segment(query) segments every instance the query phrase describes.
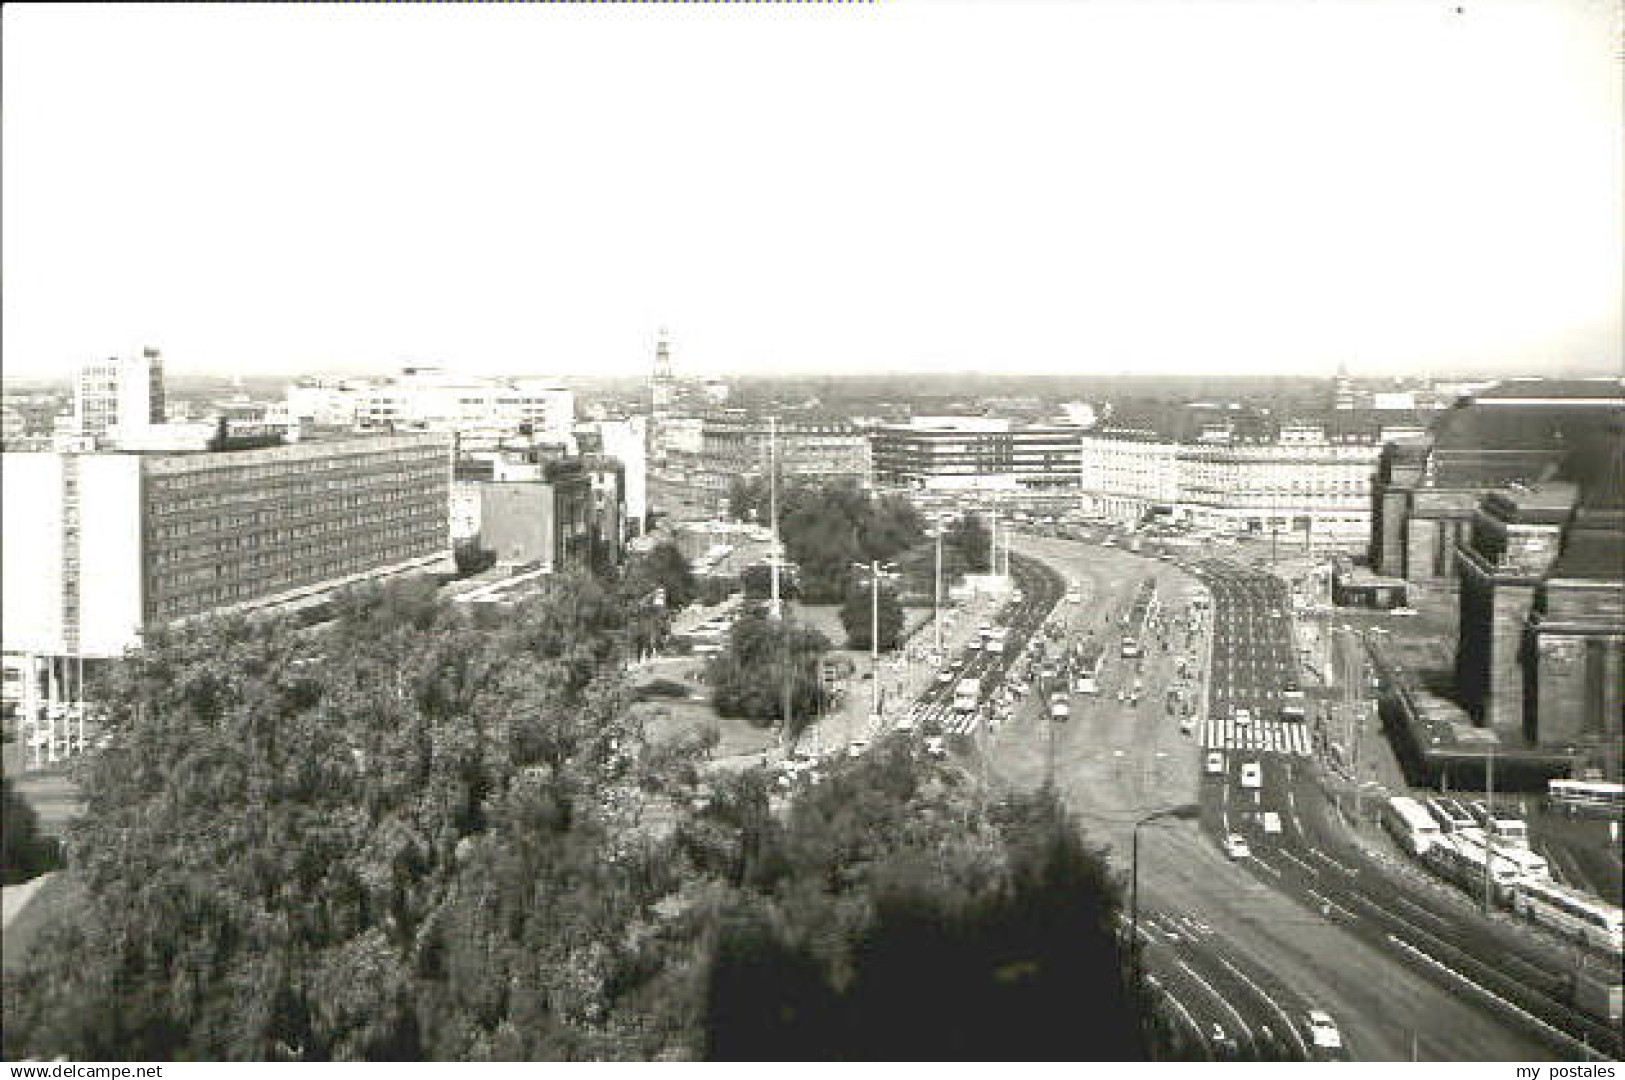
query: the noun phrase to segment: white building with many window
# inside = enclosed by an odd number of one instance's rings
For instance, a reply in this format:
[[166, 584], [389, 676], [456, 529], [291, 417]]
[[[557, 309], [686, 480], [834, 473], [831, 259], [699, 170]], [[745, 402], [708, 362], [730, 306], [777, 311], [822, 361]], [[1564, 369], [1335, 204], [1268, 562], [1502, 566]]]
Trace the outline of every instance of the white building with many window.
[[1221, 432], [1182, 442], [1142, 432], [1103, 432], [1086, 435], [1082, 445], [1081, 487], [1087, 506], [1096, 513], [1127, 525], [1152, 516], [1225, 535], [1277, 536], [1315, 550], [1364, 551], [1367, 543], [1371, 513], [1371, 483], [1380, 445], [1376, 440], [1333, 442], [1315, 425], [1287, 425], [1270, 441], [1227, 441]]
[[526, 439], [537, 443], [570, 444], [575, 415], [573, 391], [541, 379], [504, 379], [453, 374], [433, 367], [410, 367], [389, 381], [361, 390], [355, 416], [356, 427], [365, 430], [424, 431], [455, 433], [463, 450]]

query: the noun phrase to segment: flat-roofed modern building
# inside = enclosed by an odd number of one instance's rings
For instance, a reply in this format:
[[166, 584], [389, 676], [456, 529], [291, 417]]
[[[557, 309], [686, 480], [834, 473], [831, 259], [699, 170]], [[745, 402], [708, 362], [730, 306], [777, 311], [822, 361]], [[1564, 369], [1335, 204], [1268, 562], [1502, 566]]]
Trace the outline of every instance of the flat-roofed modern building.
[[875, 485], [918, 491], [994, 490], [1038, 494], [1076, 492], [1080, 481], [1080, 442], [1084, 429], [1068, 425], [1019, 425], [998, 417], [915, 417], [906, 424], [879, 424], [869, 431]]
[[431, 367], [410, 367], [389, 381], [357, 391], [356, 425], [364, 430], [456, 432], [463, 450], [494, 447], [521, 436], [540, 443], [569, 444], [574, 423], [574, 392], [546, 380], [493, 378], [460, 375]]
[[9, 698], [23, 709], [79, 704], [82, 662], [114, 658], [140, 643], [144, 628], [213, 613], [279, 607], [323, 596], [347, 584], [406, 573], [450, 569], [450, 439], [444, 435], [418, 434], [321, 440], [240, 451], [181, 453], [25, 453], [0, 455], [4, 513], [3, 632]]

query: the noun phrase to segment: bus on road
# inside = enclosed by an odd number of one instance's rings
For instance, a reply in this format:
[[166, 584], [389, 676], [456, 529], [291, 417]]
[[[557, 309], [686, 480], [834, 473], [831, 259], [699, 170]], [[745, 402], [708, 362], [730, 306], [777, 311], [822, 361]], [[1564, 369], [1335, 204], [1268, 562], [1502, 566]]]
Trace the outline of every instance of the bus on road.
[[1512, 906], [1516, 914], [1567, 937], [1620, 957], [1625, 943], [1621, 909], [1590, 895], [1552, 881], [1533, 880], [1522, 882], [1512, 895]]
[[1411, 855], [1421, 858], [1442, 835], [1439, 825], [1420, 802], [1409, 797], [1397, 796], [1389, 799], [1383, 809], [1382, 820], [1384, 826]]
[[1075, 689], [1077, 693], [1092, 695], [1099, 693], [1099, 678], [1105, 650], [1099, 645], [1091, 642], [1085, 645], [1079, 650], [1076, 671]]
[[1562, 779], [1553, 779], [1548, 782], [1548, 803], [1553, 809], [1562, 810], [1572, 815], [1591, 814], [1618, 818], [1625, 814], [1625, 784], [1612, 782]]
[[980, 680], [976, 678], [967, 678], [961, 680], [956, 686], [953, 705], [954, 712], [961, 714], [974, 713], [979, 703], [981, 688]]

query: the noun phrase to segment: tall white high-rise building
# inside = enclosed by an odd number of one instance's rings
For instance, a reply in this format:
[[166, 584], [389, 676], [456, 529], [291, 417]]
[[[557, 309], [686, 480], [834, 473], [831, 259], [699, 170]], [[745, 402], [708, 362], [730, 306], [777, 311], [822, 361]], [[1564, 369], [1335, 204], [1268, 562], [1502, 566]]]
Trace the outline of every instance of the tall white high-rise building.
[[162, 424], [166, 421], [163, 365], [158, 349], [147, 347], [137, 356], [112, 357], [105, 360], [87, 362], [80, 367], [74, 386], [75, 424], [79, 435], [100, 441], [118, 438], [122, 432], [139, 433], [149, 426]]

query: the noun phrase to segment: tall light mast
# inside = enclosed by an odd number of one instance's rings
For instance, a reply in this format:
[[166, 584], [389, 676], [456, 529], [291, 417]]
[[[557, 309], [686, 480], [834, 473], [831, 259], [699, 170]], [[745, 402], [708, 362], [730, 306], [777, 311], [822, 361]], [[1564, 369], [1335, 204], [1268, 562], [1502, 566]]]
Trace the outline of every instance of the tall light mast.
[[771, 546], [769, 555], [771, 591], [769, 613], [771, 617], [778, 618], [781, 612], [780, 589], [780, 551], [777, 503], [776, 416], [769, 416], [769, 461]]

